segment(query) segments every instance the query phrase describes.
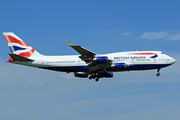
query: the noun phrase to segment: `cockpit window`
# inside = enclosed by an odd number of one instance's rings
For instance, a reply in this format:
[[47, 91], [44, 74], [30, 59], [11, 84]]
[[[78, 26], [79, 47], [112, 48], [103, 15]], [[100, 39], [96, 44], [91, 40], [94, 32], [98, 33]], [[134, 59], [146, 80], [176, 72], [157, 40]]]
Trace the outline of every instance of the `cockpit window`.
[[161, 54], [164, 54], [162, 51]]

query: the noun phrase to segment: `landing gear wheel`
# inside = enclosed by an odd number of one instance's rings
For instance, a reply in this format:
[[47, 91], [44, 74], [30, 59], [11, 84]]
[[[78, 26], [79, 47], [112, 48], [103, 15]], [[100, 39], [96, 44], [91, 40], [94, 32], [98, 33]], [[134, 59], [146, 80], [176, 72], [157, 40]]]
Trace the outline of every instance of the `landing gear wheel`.
[[99, 80], [98, 76], [95, 80], [97, 83]]
[[91, 78], [95, 79], [97, 76], [95, 75]]
[[160, 73], [155, 74], [158, 76], [160, 76]]
[[90, 80], [94, 77], [90, 76], [89, 79]]

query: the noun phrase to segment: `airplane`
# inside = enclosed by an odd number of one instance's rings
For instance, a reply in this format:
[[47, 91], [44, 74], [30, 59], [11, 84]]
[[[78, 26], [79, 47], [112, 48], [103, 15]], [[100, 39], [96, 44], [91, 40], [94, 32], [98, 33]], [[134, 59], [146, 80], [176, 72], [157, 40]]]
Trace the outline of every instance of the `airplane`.
[[67, 40], [66, 39], [66, 43], [80, 54], [81, 55], [76, 55], [54, 56], [46, 56], [41, 54], [34, 49], [26, 43], [20, 38], [12, 32], [3, 32], [3, 34], [12, 53], [9, 53], [10, 57], [8, 62], [12, 63], [17, 64], [28, 66], [44, 69], [63, 72], [67, 72], [68, 73], [73, 72], [75, 77], [94, 79], [96, 80], [94, 81], [99, 81], [99, 79], [104, 77], [108, 78], [112, 78], [113, 76], [113, 72], [131, 71], [136, 70], [146, 70], [157, 69], [157, 76], [160, 76], [160, 69], [171, 65], [175, 63], [176, 61], [175, 59], [167, 55], [160, 51], [137, 51], [119, 52], [107, 54], [96, 54], [96, 53], [86, 49]]

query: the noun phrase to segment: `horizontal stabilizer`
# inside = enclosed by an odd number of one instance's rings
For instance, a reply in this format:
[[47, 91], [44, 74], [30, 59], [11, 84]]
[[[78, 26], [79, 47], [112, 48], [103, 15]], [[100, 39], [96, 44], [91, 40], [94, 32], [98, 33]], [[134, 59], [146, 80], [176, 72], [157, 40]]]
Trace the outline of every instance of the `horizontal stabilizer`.
[[30, 59], [17, 55], [18, 54], [13, 54], [9, 53], [9, 54], [14, 61], [35, 61]]

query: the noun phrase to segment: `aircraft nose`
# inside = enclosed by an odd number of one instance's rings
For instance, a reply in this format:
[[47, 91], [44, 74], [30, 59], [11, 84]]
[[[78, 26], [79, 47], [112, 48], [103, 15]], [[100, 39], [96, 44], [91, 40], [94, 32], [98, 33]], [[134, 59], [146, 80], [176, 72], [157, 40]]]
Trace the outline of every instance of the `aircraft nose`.
[[171, 59], [172, 63], [173, 64], [177, 61], [173, 58]]

